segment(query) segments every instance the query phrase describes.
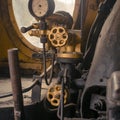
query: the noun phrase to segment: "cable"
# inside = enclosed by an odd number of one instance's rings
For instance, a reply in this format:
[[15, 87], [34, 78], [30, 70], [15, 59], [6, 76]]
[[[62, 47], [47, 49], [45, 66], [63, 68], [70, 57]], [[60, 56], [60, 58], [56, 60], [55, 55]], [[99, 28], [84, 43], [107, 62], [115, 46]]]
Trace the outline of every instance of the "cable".
[[[22, 93], [28, 92], [30, 90], [37, 84], [38, 84], [39, 80], [37, 79], [33, 81], [33, 84], [28, 87], [24, 89], [22, 89]], [[0, 95], [0, 98], [3, 98], [12, 96], [14, 94], [11, 92], [9, 93], [5, 93], [7, 94]], [[52, 67], [52, 65], [48, 67], [46, 71], [46, 72], [50, 72], [49, 71]], [[43, 78], [44, 74], [44, 72], [39, 76], [42, 78]], [[54, 65], [58, 62], [54, 61]], [[46, 88], [41, 88], [44, 89]]]
[[52, 65], [51, 70], [49, 81], [48, 80], [46, 69], [46, 56], [45, 47], [45, 43], [43, 43], [43, 60], [44, 74], [44, 78], [47, 85], [50, 85], [52, 81], [53, 75], [54, 65], [55, 55], [56, 54], [52, 53], [52, 63], [51, 67]]
[[100, 6], [98, 12], [98, 14], [95, 20], [94, 21], [94, 22], [90, 30], [88, 37], [86, 46], [85, 51], [85, 53], [83, 57], [83, 65], [82, 65], [85, 69], [89, 69], [91, 65], [91, 64], [95, 51], [98, 38], [99, 35], [103, 25], [108, 16], [111, 11], [112, 8], [116, 1], [117, 0], [105, 0]]

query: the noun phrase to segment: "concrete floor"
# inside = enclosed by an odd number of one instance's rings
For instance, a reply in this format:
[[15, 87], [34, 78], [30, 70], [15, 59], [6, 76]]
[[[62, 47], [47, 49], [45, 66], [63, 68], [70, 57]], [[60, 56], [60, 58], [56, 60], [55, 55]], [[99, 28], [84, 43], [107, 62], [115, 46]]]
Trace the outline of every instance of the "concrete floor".
[[[12, 88], [10, 78], [0, 78], [0, 95], [6, 94], [7, 93], [12, 92]], [[0, 108], [7, 107], [13, 107], [13, 96], [10, 97], [0, 98]], [[28, 91], [30, 92], [23, 93], [23, 95], [24, 105], [28, 105], [32, 103], [31, 98], [31, 96], [32, 90]], [[31, 78], [21, 78], [22, 87], [23, 88], [21, 89], [26, 88], [32, 85], [33, 83], [33, 79]], [[42, 88], [45, 88], [41, 90], [41, 99], [42, 99], [44, 98], [49, 87], [49, 86], [46, 85], [44, 79], [42, 83]], [[51, 85], [55, 83], [54, 81]]]

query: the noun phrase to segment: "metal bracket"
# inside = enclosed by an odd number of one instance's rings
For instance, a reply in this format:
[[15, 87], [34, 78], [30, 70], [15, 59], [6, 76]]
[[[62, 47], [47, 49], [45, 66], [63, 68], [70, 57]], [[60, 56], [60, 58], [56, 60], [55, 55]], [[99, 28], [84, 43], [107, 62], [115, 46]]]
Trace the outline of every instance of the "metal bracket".
[[33, 75], [33, 80], [37, 79], [38, 81], [38, 83], [33, 87], [32, 92], [32, 102], [37, 103], [35, 102], [40, 102], [41, 98], [41, 88], [42, 80], [41, 76], [37, 75]]

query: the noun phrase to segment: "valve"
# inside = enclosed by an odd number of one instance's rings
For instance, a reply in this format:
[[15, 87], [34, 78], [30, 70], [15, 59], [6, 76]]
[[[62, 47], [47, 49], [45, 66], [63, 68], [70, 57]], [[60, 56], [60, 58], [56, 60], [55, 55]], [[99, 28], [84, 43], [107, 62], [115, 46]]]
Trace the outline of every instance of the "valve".
[[[50, 102], [51, 105], [55, 107], [58, 107], [60, 103], [60, 99], [62, 87], [61, 85], [56, 85], [51, 87], [50, 87], [47, 94], [47, 98], [48, 102]], [[68, 96], [68, 92], [65, 88], [64, 91], [64, 104], [68, 103], [67, 102]]]
[[53, 46], [56, 47], [61, 47], [65, 45], [68, 39], [68, 34], [64, 28], [60, 26], [58, 27], [53, 27], [48, 36], [48, 38]]

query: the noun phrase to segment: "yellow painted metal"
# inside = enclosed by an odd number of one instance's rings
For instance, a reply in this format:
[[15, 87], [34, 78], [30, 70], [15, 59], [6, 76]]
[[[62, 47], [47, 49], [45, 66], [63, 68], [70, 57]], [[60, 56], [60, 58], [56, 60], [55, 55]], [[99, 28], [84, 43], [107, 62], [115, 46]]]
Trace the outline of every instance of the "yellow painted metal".
[[87, 40], [90, 29], [96, 17], [98, 10], [98, 8], [101, 2], [105, 1], [103, 0], [99, 0], [98, 4], [96, 0], [87, 0], [87, 1], [86, 15], [85, 19], [82, 32], [82, 46], [83, 44], [82, 48], [82, 52], [84, 52], [85, 45]]
[[[81, 45], [82, 43], [81, 50], [83, 53], [85, 48], [85, 47], [89, 32], [92, 25], [96, 17], [98, 10], [99, 4], [105, 0], [98, 0], [100, 1], [94, 0], [83, 0], [83, 3], [82, 2], [82, 0], [76, 0], [75, 5], [75, 11], [74, 9], [73, 18], [74, 20], [73, 27], [71, 28], [76, 29], [81, 29], [82, 27], [81, 34], [82, 32], [81, 41], [82, 42]], [[83, 5], [81, 8], [81, 2]], [[82, 18], [82, 22], [81, 20]]]
[[[8, 60], [7, 54], [7, 50], [11, 48], [18, 48], [19, 50], [19, 56], [20, 64], [21, 68], [26, 69], [39, 69], [41, 72], [42, 70], [42, 60], [34, 60], [31, 58], [33, 53], [41, 51], [41, 49], [34, 46], [26, 40], [22, 34], [21, 34], [16, 22], [15, 15], [14, 17], [14, 12], [12, 4], [12, 0], [0, 0], [0, 67], [8, 66], [7, 62]], [[97, 12], [98, 5], [97, 7], [96, 4], [96, 0], [86, 0], [87, 2], [85, 9], [84, 8], [86, 14], [85, 16], [86, 18], [84, 22], [85, 23], [83, 29], [84, 27], [83, 32], [82, 39], [83, 43], [86, 41], [90, 28], [96, 16]], [[78, 25], [80, 21], [80, 16], [79, 18], [80, 12], [80, 0], [76, 0], [76, 2], [73, 16], [74, 22], [73, 28]], [[48, 67], [50, 63], [51, 62], [48, 62]], [[99, 0], [102, 1], [104, 0]], [[24, 19], [26, 19], [25, 17]]]
[[35, 52], [39, 52], [40, 50], [40, 49], [32, 45], [23, 37], [18, 28], [15, 18], [12, 6], [12, 0], [0, 0], [0, 67], [2, 68], [8, 66], [8, 62], [7, 64], [8, 59], [7, 50], [11, 48], [17, 48], [19, 49], [19, 53], [20, 67], [24, 69], [40, 69], [38, 70], [42, 71], [42, 60], [33, 60], [32, 58], [32, 54]]

